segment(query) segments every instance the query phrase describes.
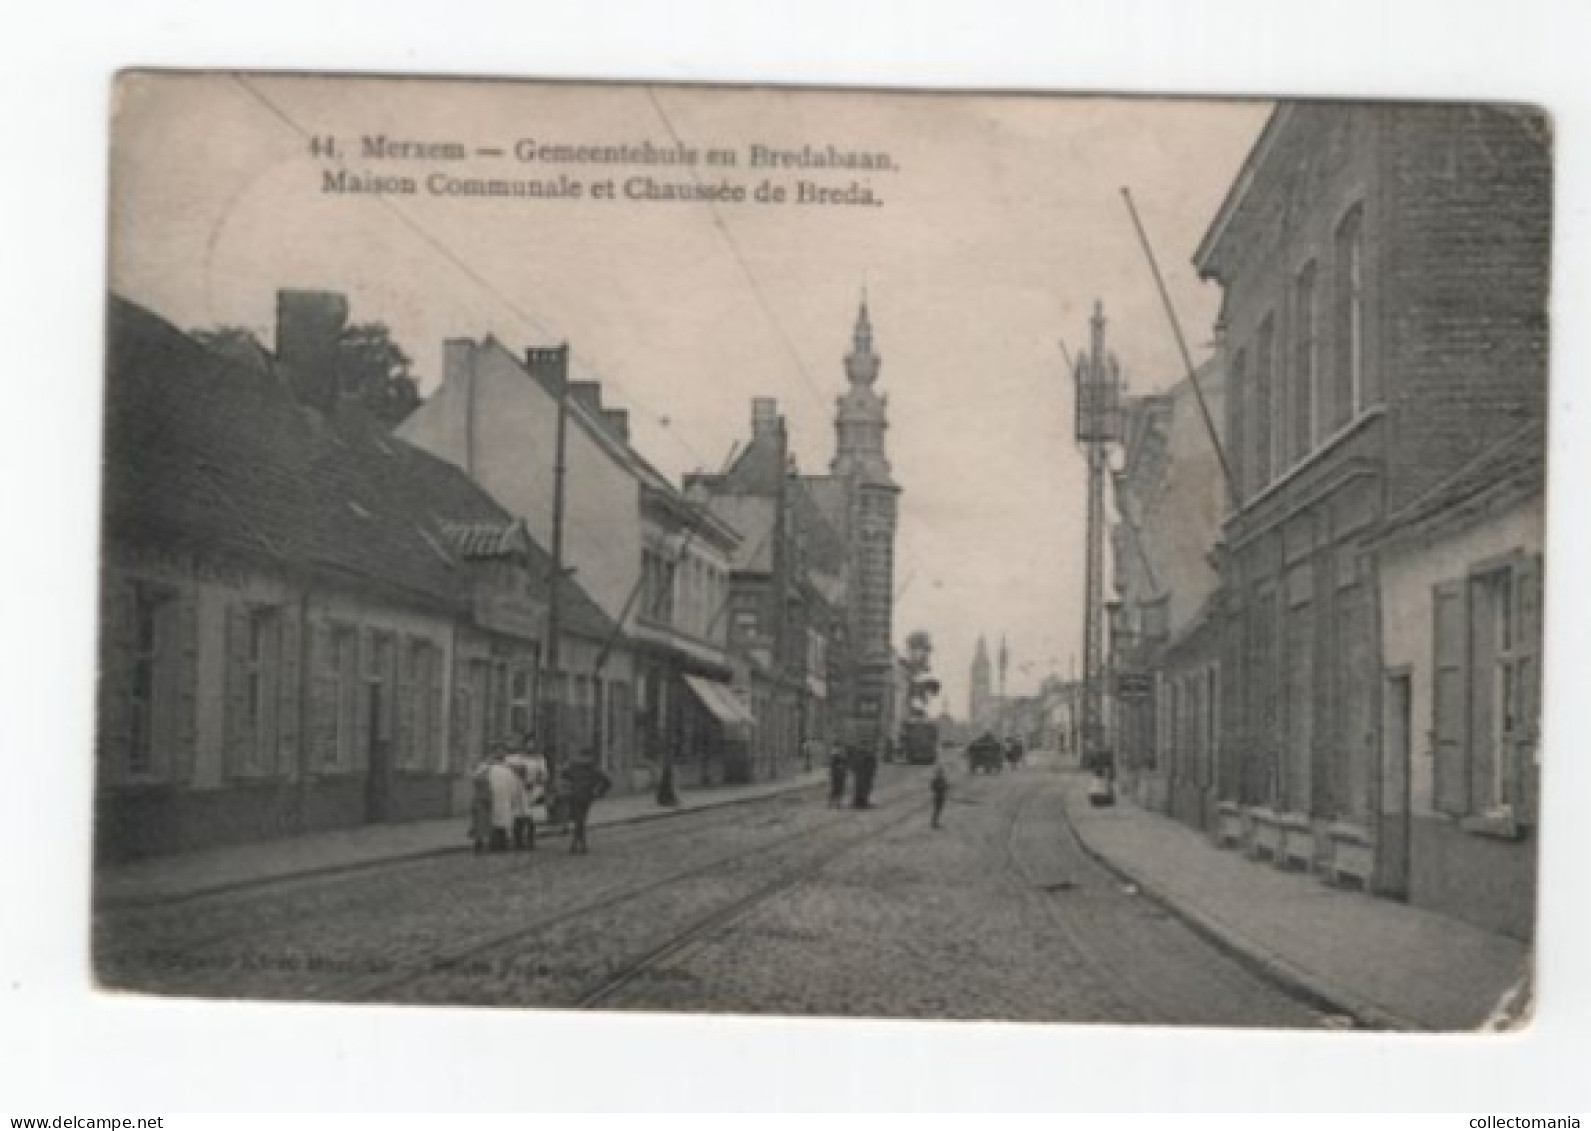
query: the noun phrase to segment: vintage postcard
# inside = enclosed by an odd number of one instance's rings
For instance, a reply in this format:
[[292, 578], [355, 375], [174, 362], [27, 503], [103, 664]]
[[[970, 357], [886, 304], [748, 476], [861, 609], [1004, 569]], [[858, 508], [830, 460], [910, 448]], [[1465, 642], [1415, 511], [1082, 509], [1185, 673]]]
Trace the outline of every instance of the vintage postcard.
[[1533, 1004], [1553, 135], [1542, 111], [1497, 104], [1218, 100], [130, 71], [114, 86], [95, 821], [94, 970], [103, 988], [189, 997], [757, 1014], [1328, 1029], [1505, 1030], [1528, 1022]]

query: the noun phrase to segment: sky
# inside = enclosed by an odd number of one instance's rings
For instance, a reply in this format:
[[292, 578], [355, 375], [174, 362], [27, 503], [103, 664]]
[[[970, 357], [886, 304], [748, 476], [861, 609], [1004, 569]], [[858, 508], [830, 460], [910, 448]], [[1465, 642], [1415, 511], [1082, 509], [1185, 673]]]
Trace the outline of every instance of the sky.
[[[1072, 439], [1072, 395], [1061, 348], [1082, 349], [1096, 299], [1132, 392], [1166, 388], [1185, 372], [1119, 190], [1130, 187], [1197, 361], [1206, 356], [1220, 290], [1198, 280], [1189, 261], [1271, 109], [1261, 102], [771, 89], [165, 74], [122, 78], [113, 129], [110, 275], [114, 291], [188, 329], [248, 325], [270, 343], [276, 289], [303, 287], [344, 292], [355, 320], [386, 322], [428, 388], [439, 376], [442, 341], [491, 333], [513, 348], [569, 341], [577, 378], [601, 380], [607, 403], [630, 410], [634, 445], [669, 475], [719, 464], [748, 432], [752, 397], [777, 397], [803, 471], [824, 472], [833, 453], [833, 414], [858, 303], [865, 289], [889, 408], [888, 454], [903, 492], [896, 555], [895, 638], [927, 629], [950, 710], [966, 713], [967, 671], [978, 635], [1009, 641], [1009, 693], [1029, 693], [1047, 673], [1066, 674], [1081, 652], [1084, 462]], [[677, 169], [515, 161], [515, 144], [674, 147], [733, 151], [737, 167]], [[662, 182], [783, 186], [788, 201], [776, 204], [624, 200], [624, 182], [647, 174]], [[582, 199], [489, 199], [427, 194], [426, 177], [581, 180]], [[751, 145], [888, 153], [885, 171], [750, 169]], [[362, 137], [461, 144], [464, 161], [363, 159]], [[325, 193], [323, 176], [334, 169], [415, 178], [416, 195]], [[882, 203], [871, 206], [791, 203], [800, 181], [842, 189], [858, 181]], [[312, 152], [310, 138], [336, 138], [339, 161]], [[616, 200], [591, 199], [591, 185], [613, 178]]]

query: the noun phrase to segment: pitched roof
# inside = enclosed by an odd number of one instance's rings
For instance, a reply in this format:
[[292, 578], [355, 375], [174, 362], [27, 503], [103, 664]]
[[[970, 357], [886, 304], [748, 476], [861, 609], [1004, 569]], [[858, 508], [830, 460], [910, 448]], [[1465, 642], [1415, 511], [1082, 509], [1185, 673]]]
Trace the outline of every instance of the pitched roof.
[[740, 533], [741, 541], [731, 559], [731, 568], [737, 571], [771, 573], [773, 560], [772, 533], [776, 512], [776, 500], [770, 497], [741, 494], [714, 494], [705, 499], [705, 506], [717, 517]]
[[[112, 295], [109, 309], [104, 486], [106, 535], [148, 545], [271, 562], [282, 568], [356, 581], [360, 586], [455, 613], [468, 612], [473, 584], [466, 554], [453, 544], [446, 523], [508, 528], [513, 518], [461, 471], [391, 436], [355, 408], [331, 420], [295, 402], [279, 380], [208, 349], [147, 310]], [[612, 624], [580, 592], [570, 603], [591, 632]], [[545, 555], [527, 539], [533, 577], [548, 577]]]
[[[728, 547], [737, 536], [736, 531], [723, 525], [709, 511], [693, 502], [660, 471], [642, 456], [627, 439], [616, 431], [611, 420], [604, 419], [602, 412], [570, 395], [567, 399], [569, 417], [612, 460], [640, 483], [644, 499], [667, 508], [698, 528], [699, 532], [716, 538]], [[557, 397], [557, 388], [549, 378], [528, 365], [493, 336], [488, 335], [483, 344], [500, 351], [550, 396]], [[594, 396], [600, 399], [600, 386]], [[578, 382], [570, 381], [571, 388]]]
[[1457, 472], [1384, 520], [1382, 541], [1391, 542], [1486, 506], [1525, 499], [1541, 493], [1545, 487], [1546, 444], [1542, 421], [1530, 423], [1487, 449]]

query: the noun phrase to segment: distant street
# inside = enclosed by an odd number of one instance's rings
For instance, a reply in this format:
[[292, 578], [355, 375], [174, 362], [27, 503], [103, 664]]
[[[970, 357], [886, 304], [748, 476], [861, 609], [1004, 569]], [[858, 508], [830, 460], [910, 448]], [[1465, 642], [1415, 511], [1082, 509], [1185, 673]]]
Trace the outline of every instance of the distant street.
[[874, 811], [828, 810], [817, 791], [803, 791], [672, 819], [596, 830], [590, 857], [569, 857], [563, 838], [549, 838], [527, 856], [451, 855], [97, 915], [97, 965], [107, 985], [179, 995], [526, 1006], [1263, 1026], [1317, 1026], [1326, 1019], [1240, 967], [1104, 870], [1079, 849], [1064, 820], [1063, 795], [1076, 778], [1042, 763], [996, 777], [955, 777], [943, 830], [928, 828], [927, 769], [886, 766]]

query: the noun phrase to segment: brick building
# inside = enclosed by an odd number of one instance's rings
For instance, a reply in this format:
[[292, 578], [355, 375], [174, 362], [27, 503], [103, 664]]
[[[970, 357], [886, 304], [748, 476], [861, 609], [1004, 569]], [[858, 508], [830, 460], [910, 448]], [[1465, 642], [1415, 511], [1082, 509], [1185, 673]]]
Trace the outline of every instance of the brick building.
[[1535, 113], [1496, 106], [1281, 104], [1268, 122], [1194, 256], [1199, 273], [1223, 286], [1221, 326], [1227, 385], [1226, 435], [1239, 501], [1225, 523], [1222, 549], [1221, 744], [1214, 771], [1223, 800], [1222, 835], [1244, 839], [1256, 854], [1367, 881], [1377, 846], [1382, 741], [1381, 586], [1374, 540], [1393, 518], [1505, 435], [1543, 419], [1546, 384], [1546, 312], [1551, 216], [1551, 156], [1545, 121]]
[[849, 564], [844, 541], [813, 500], [791, 457], [785, 421], [774, 398], [757, 398], [752, 405], [751, 436], [727, 470], [719, 474], [697, 473], [685, 477], [686, 492], [742, 535], [732, 563], [728, 609], [729, 645], [748, 681], [746, 690], [756, 721], [750, 772], [756, 778], [775, 778], [806, 758], [803, 745], [808, 739], [829, 740], [834, 736], [830, 705], [830, 656], [841, 628]]
[[[1123, 404], [1123, 461], [1111, 474], [1116, 517], [1112, 530], [1112, 565], [1117, 604], [1111, 627], [1119, 774], [1123, 785], [1145, 806], [1174, 814], [1200, 827], [1214, 806], [1219, 690], [1218, 624], [1214, 616], [1219, 579], [1211, 552], [1230, 502], [1216, 449], [1192, 384], [1185, 378], [1163, 393], [1131, 398]], [[1198, 371], [1199, 386], [1219, 438], [1225, 403], [1222, 371], [1213, 361]]]

